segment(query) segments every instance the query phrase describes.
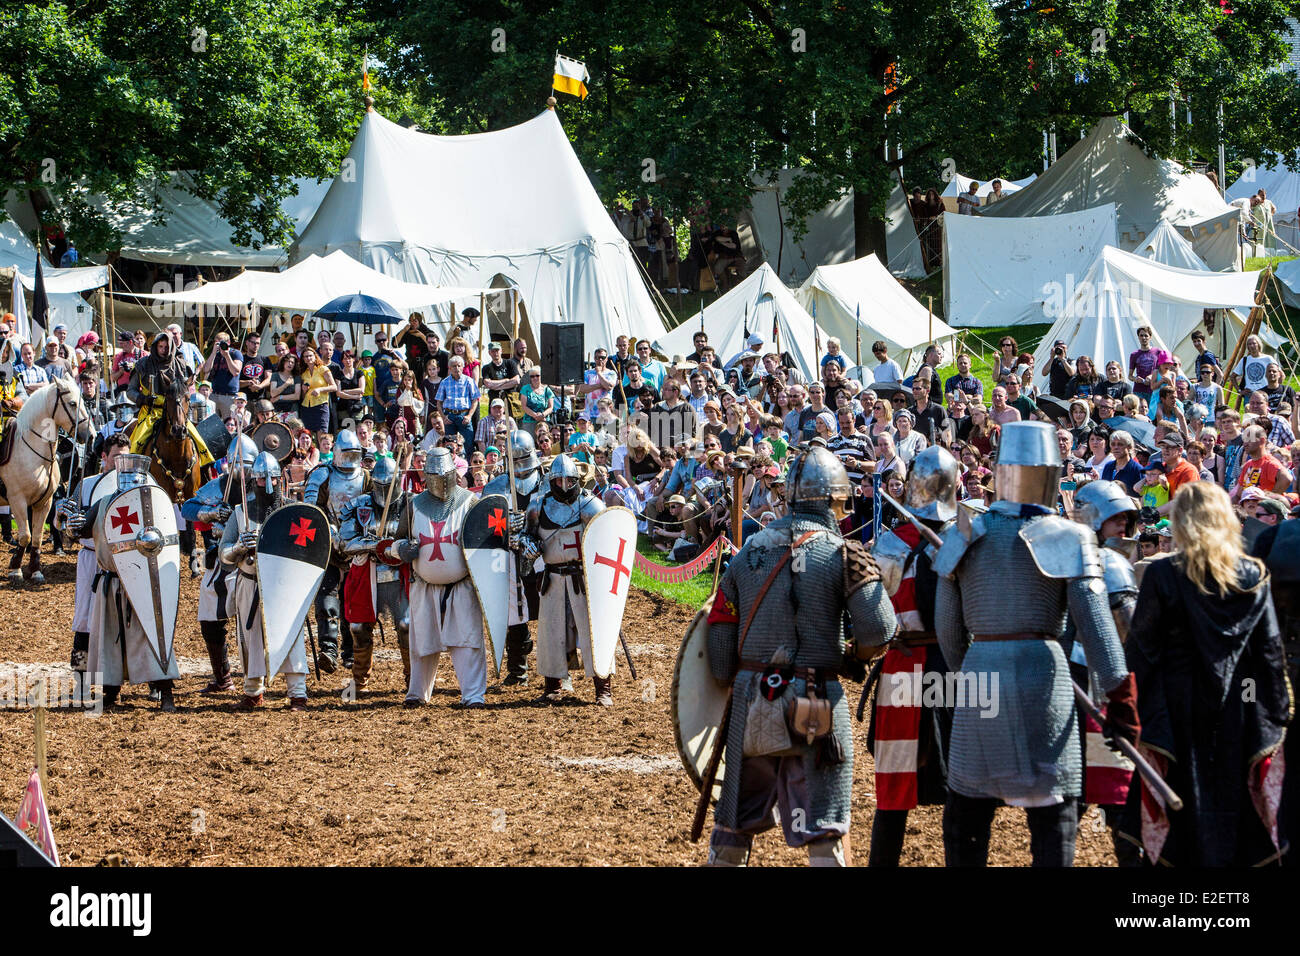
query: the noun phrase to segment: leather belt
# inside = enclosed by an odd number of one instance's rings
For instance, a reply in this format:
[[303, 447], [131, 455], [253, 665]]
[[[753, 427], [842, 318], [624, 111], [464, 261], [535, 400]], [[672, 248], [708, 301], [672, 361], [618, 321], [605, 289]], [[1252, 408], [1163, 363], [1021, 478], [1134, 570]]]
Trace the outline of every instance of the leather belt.
[[998, 642], [1032, 640], [1055, 640], [1057, 636], [1039, 632], [1013, 632], [1015, 633], [991, 634], [979, 634], [973, 635], [973, 642]]
[[934, 632], [926, 631], [905, 631], [899, 633], [894, 640], [906, 647], [934, 646], [938, 644], [938, 638]]
[[[792, 668], [795, 678], [813, 682], [835, 680], [839, 680], [839, 672], [833, 668], [820, 668], [796, 666]], [[763, 672], [774, 666], [769, 662], [764, 662], [753, 660], [742, 660], [739, 669], [740, 671]]]
[[548, 573], [567, 575], [581, 576], [583, 572], [583, 567], [582, 563], [577, 561], [558, 564], [548, 564], [544, 567]]

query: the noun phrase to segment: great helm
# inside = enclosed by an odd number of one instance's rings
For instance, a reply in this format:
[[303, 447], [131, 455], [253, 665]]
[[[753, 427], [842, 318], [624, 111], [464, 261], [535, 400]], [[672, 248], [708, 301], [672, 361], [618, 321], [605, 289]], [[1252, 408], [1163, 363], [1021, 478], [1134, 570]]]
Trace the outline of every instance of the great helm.
[[454, 457], [448, 448], [437, 447], [430, 450], [425, 458], [424, 472], [427, 489], [434, 497], [444, 501], [450, 497], [452, 489], [457, 483], [457, 475]]
[[846, 469], [838, 457], [823, 445], [814, 443], [793, 463], [787, 480], [786, 499], [794, 511], [817, 511], [828, 508], [838, 517], [842, 516], [845, 503], [852, 494], [852, 488]]
[[149, 484], [149, 475], [152, 459], [148, 456], [133, 454], [120, 454], [117, 459], [116, 467], [117, 473], [117, 487], [119, 492]]
[[281, 468], [279, 462], [271, 452], [263, 451], [256, 456], [250, 471], [250, 477], [255, 480], [264, 479], [269, 483], [281, 476]]
[[1135, 524], [1138, 509], [1124, 487], [1116, 481], [1097, 480], [1088, 483], [1075, 494], [1073, 516], [1074, 520], [1087, 526], [1099, 535], [1104, 522], [1117, 515], [1123, 514], [1127, 517], [1125, 536], [1130, 534]]
[[349, 474], [361, 465], [363, 452], [360, 442], [353, 430], [345, 429], [340, 431], [334, 443], [333, 456], [333, 462], [339, 470]]
[[517, 429], [510, 433], [509, 439], [511, 455], [513, 459], [514, 471], [516, 478], [526, 478], [540, 467], [533, 436], [522, 429]]
[[576, 461], [570, 456], [566, 454], [560, 454], [552, 461], [547, 476], [552, 492], [557, 499], [566, 503], [572, 502], [576, 498], [580, 483], [580, 478]]
[[226, 456], [228, 463], [233, 467], [250, 467], [254, 464], [259, 453], [255, 442], [249, 436], [241, 434], [237, 439], [232, 441]]
[[1046, 423], [1021, 421], [1004, 424], [1002, 428], [994, 474], [997, 500], [1050, 507], [1054, 507], [1058, 497], [1062, 463], [1055, 427]]
[[934, 521], [949, 521], [956, 516], [958, 461], [945, 449], [938, 446], [931, 446], [915, 457], [905, 485], [905, 504], [915, 517]]
[[371, 491], [372, 499], [382, 503], [386, 500], [393, 482], [397, 479], [398, 469], [395, 461], [391, 456], [385, 455], [377, 458], [371, 472]]

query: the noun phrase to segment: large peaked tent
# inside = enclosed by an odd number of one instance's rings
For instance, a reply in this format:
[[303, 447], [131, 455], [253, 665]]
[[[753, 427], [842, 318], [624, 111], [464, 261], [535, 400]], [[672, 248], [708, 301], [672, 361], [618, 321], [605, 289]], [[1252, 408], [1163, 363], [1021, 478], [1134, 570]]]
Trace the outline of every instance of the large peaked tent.
[[[773, 329], [777, 330], [780, 351], [790, 353], [799, 371], [810, 380], [819, 377], [819, 360], [811, 317], [769, 265], [764, 262], [744, 280], [703, 310], [703, 328], [719, 359], [725, 362], [746, 348], [746, 330], [763, 336], [767, 350], [774, 350]], [[684, 355], [694, 352], [693, 335], [701, 329], [701, 317], [698, 313], [655, 340], [655, 347], [665, 356]], [[828, 336], [822, 331], [821, 340], [823, 347]]]
[[785, 281], [793, 284], [805, 280], [819, 264], [849, 261], [854, 257], [855, 243], [852, 190], [847, 191], [804, 221], [805, 235], [796, 243], [791, 228], [784, 224], [790, 214], [785, 197], [800, 175], [798, 169], [783, 169], [774, 174], [774, 178], [756, 175], [749, 210], [741, 214], [739, 226], [750, 229], [753, 246], [746, 257], [752, 272], [765, 262]]
[[[1118, 247], [1132, 250], [1150, 235], [1162, 219], [1178, 224], [1197, 222], [1232, 212], [1206, 175], [1191, 172], [1177, 162], [1147, 156], [1130, 138], [1131, 133], [1120, 118], [1111, 117], [1100, 120], [1082, 140], [1074, 145], [1031, 185], [980, 212], [982, 216], [1003, 218], [1051, 216], [1093, 208], [1111, 202], [1117, 207]], [[1209, 262], [1213, 269], [1233, 268], [1233, 262]]]
[[598, 346], [611, 348], [620, 333], [655, 338], [665, 331], [630, 247], [607, 214], [552, 109], [531, 120], [503, 130], [460, 136], [435, 136], [404, 128], [371, 111], [366, 114], [342, 167], [316, 213], [289, 251], [292, 262], [341, 250], [365, 265], [402, 280], [440, 286], [492, 287], [499, 278], [518, 288], [533, 322], [583, 323], [587, 352]]
[[[1069, 356], [1089, 355], [1102, 370], [1106, 361], [1115, 360], [1126, 366], [1129, 354], [1139, 347], [1135, 330], [1144, 325], [1152, 326], [1155, 344], [1181, 357], [1185, 369], [1190, 369], [1196, 352], [1190, 343], [1190, 333], [1202, 323], [1203, 309], [1248, 309], [1253, 305], [1259, 272], [1215, 273], [1202, 263], [1199, 268], [1179, 268], [1110, 246], [1102, 251], [1082, 281], [1072, 287], [1057, 319], [1043, 338], [1035, 355], [1035, 367], [1046, 368], [1053, 342], [1064, 339]], [[1235, 336], [1229, 340], [1210, 350], [1230, 352]], [[1240, 318], [1231, 321], [1240, 332]], [[1168, 251], [1170, 244], [1161, 242], [1161, 248]]]
[[932, 340], [946, 345], [950, 356], [955, 330], [937, 317], [933, 317], [890, 273], [874, 254], [847, 263], [819, 266], [794, 294], [797, 301], [811, 314], [815, 311], [817, 326], [840, 339], [844, 353], [854, 360], [859, 328], [864, 355], [870, 360], [870, 345], [878, 339], [889, 345], [890, 354], [909, 370], [901, 355], [916, 350], [915, 361], [920, 364], [920, 350]]

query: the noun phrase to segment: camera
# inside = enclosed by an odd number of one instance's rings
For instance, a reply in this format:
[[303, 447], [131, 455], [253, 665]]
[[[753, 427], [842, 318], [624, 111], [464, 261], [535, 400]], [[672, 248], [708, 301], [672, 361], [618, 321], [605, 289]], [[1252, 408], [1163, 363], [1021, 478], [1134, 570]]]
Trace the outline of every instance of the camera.
[[219, 349], [225, 351], [229, 349], [230, 343], [226, 341], [219, 341], [218, 344]]

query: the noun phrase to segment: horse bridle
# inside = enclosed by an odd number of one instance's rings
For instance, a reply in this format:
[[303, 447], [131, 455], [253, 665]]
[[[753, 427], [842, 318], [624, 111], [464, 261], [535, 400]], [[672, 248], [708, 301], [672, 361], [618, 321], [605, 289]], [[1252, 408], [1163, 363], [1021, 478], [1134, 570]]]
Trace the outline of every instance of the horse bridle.
[[[56, 433], [54, 438], [48, 440], [40, 437], [30, 425], [22, 438], [24, 445], [41, 459], [49, 463], [53, 463], [56, 457], [58, 435], [56, 422]], [[73, 423], [72, 427], [73, 439], [83, 420], [89, 422], [89, 413], [85, 411], [83, 407], [79, 407], [76, 416], [69, 410], [64, 393], [61, 378], [54, 381], [56, 391], [57, 405]], [[28, 434], [35, 435], [39, 441], [50, 446], [50, 456], [46, 456], [32, 446], [28, 439]]]

